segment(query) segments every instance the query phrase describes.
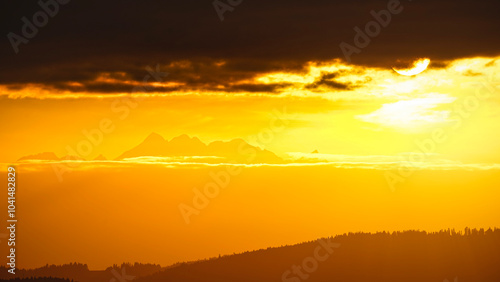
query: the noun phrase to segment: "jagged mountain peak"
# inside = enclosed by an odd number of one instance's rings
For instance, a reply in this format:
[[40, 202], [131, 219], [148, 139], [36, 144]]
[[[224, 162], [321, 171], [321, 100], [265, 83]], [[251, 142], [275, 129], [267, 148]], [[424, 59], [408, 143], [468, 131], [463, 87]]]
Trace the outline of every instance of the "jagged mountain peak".
[[165, 142], [165, 139], [160, 135], [154, 132], [149, 135], [148, 136], [143, 142], [143, 143], [148, 142], [148, 143], [153, 142]]

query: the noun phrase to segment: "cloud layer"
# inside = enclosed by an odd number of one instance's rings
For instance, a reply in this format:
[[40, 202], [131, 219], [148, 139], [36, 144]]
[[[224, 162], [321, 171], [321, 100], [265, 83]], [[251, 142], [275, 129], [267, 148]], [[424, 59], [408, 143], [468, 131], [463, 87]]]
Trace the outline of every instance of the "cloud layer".
[[[93, 93], [109, 93], [130, 92], [131, 84], [143, 81], [146, 72], [144, 68], [158, 64], [169, 67], [169, 80], [178, 84], [159, 85], [158, 91], [168, 93], [186, 89], [195, 90], [200, 89], [229, 92], [275, 92], [288, 84], [242, 83], [264, 73], [285, 71], [301, 72], [309, 61], [326, 61], [344, 57], [338, 45], [343, 41], [353, 45], [356, 26], [362, 28], [373, 18], [370, 12], [386, 9], [388, 1], [331, 1], [321, 0], [304, 2], [296, 0], [278, 1], [244, 1], [231, 12], [226, 12], [222, 23], [210, 1], [103, 1], [90, 0], [86, 1], [70, 1], [64, 5], [59, 5], [59, 11], [25, 44], [20, 44], [17, 56], [6, 36], [0, 46], [0, 57], [3, 67], [0, 71], [0, 84], [15, 89], [29, 84], [40, 85], [51, 90]], [[352, 56], [353, 64], [389, 67], [395, 60], [427, 56], [437, 63], [462, 57], [497, 55], [500, 44], [498, 33], [499, 19], [496, 12], [500, 5], [498, 1], [419, 1], [401, 1], [402, 12], [392, 16], [390, 23], [359, 53]], [[2, 10], [8, 11], [1, 29], [4, 36], [11, 32], [23, 37], [23, 16], [31, 21], [41, 7], [34, 0], [30, 3], [11, 1], [2, 4]], [[323, 86], [338, 90], [351, 89], [352, 85], [331, 81], [335, 74], [329, 74], [308, 86], [312, 88]]]

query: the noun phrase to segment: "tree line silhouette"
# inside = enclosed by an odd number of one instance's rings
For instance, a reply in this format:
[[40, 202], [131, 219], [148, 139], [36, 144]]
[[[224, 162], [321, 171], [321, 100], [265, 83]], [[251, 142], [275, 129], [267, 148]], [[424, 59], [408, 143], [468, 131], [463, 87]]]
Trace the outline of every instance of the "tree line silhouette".
[[[500, 282], [500, 229], [466, 229], [462, 231], [450, 229], [429, 233], [423, 231], [413, 230], [401, 232], [355, 233], [348, 233], [324, 239], [340, 244], [340, 247], [331, 254], [326, 261], [318, 263], [317, 269], [312, 273], [307, 273], [307, 279], [302, 279], [297, 275], [290, 275], [288, 281], [305, 281], [309, 282], [322, 281], [351, 281], [394, 282], [451, 281], [456, 277], [461, 282]], [[200, 281], [209, 282], [260, 281], [281, 281], [284, 272], [294, 266], [300, 266], [305, 258], [312, 257], [319, 242], [315, 240], [292, 246], [288, 245], [232, 255], [228, 255], [194, 262], [180, 263], [173, 267], [147, 277], [139, 277], [136, 282], [177, 281], [189, 282]]]
[[[55, 277], [59, 278], [70, 279], [81, 282], [90, 281], [103, 281], [108, 282], [115, 277], [112, 273], [113, 269], [120, 273], [123, 268], [124, 268], [127, 275], [131, 275], [137, 277], [146, 276], [160, 271], [163, 268], [157, 264], [127, 263], [123, 263], [120, 265], [115, 264], [107, 269], [99, 271], [93, 271], [89, 269], [87, 264], [77, 263], [76, 262], [62, 265], [51, 265], [47, 264], [39, 268], [33, 269], [17, 269], [15, 277], [20, 278], [43, 277]], [[7, 268], [1, 265], [0, 270], [0, 279], [8, 279], [14, 275], [7, 273]], [[13, 281], [12, 279], [7, 281]]]
[[[412, 282], [453, 280], [456, 276], [460, 282], [500, 282], [500, 229], [476, 229], [466, 228], [462, 231], [448, 229], [430, 233], [418, 230], [369, 233], [348, 233], [322, 239], [341, 244], [325, 261], [319, 263], [314, 273], [308, 273], [307, 282], [322, 281], [371, 281], [378, 282], [405, 281]], [[188, 262], [180, 262], [168, 267], [162, 267], [156, 264], [125, 263], [120, 265], [114, 265], [102, 271], [89, 271], [87, 264], [73, 263], [62, 265], [48, 265], [36, 269], [18, 270], [16, 277], [20, 278], [39, 277], [54, 277], [70, 279], [81, 282], [98, 281], [108, 282], [114, 276], [110, 273], [114, 269], [120, 273], [123, 268], [128, 275], [134, 276], [136, 282], [177, 281], [189, 282], [194, 281], [214, 282], [257, 281], [282, 281], [283, 272], [295, 265], [300, 266], [305, 258], [312, 257], [318, 245], [318, 239], [295, 245], [287, 245], [229, 255], [221, 255], [211, 258]], [[0, 278], [11, 278], [5, 274], [8, 268], [2, 267]], [[300, 279], [290, 281], [304, 281]]]

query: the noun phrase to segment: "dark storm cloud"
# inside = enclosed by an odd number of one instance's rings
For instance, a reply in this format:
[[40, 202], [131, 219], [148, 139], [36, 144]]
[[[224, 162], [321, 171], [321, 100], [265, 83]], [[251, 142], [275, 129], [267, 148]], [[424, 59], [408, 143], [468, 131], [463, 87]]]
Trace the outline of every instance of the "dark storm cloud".
[[342, 83], [335, 81], [335, 77], [336, 78], [342, 75], [340, 74], [347, 73], [344, 71], [338, 71], [340, 72], [328, 73], [323, 73], [319, 78], [319, 79], [310, 84], [306, 86], [306, 88], [311, 89], [315, 89], [322, 86], [325, 86], [332, 89], [341, 90], [349, 90], [355, 88], [353, 84]]
[[243, 84], [231, 86], [228, 91], [235, 92], [267, 92], [267, 93], [271, 92], [271, 93], [275, 92], [281, 88], [283, 88], [290, 85], [290, 84], [279, 83], [277, 84], [268, 84], [264, 85], [260, 84]]
[[[281, 86], [250, 85], [230, 86], [235, 82], [252, 78], [256, 74], [273, 71], [301, 71], [304, 63], [311, 60], [328, 60], [344, 57], [338, 45], [343, 41], [353, 45], [354, 26], [362, 28], [373, 19], [370, 12], [387, 8], [388, 1], [279, 0], [275, 1], [245, 0], [231, 12], [226, 12], [222, 23], [210, 0], [156, 1], [149, 0], [139, 1], [123, 0], [119, 1], [71, 0], [68, 4], [60, 5], [58, 13], [48, 21], [28, 43], [19, 45], [19, 54], [15, 54], [7, 36], [11, 31], [22, 37], [22, 16], [32, 20], [33, 15], [42, 8], [34, 1], [2, 1], [0, 8], [3, 12], [1, 30], [3, 37], [0, 47], [0, 84], [40, 83], [66, 90], [75, 89], [67, 82], [80, 82], [87, 91], [120, 92], [128, 88], [121, 83], [102, 85], [91, 82], [104, 73], [125, 73], [128, 79], [141, 81], [147, 73], [143, 68], [157, 64], [168, 66], [169, 80], [185, 83], [188, 88], [225, 86], [228, 91], [273, 91]], [[500, 32], [499, 1], [473, 0], [452, 1], [402, 0], [403, 12], [392, 16], [390, 24], [359, 53], [352, 56], [352, 63], [387, 67], [397, 59], [426, 56], [436, 61], [478, 55], [497, 55], [500, 49]], [[320, 83], [335, 88], [348, 87], [327, 79]], [[186, 65], [169, 65], [180, 61], [186, 61]]]

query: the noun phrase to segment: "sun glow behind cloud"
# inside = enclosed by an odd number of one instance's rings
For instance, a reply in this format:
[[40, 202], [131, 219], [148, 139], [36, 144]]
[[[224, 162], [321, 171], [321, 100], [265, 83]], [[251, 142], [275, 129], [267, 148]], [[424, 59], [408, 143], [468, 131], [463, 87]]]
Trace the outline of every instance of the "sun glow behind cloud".
[[401, 69], [393, 68], [394, 71], [401, 75], [409, 76], [413, 76], [421, 73], [426, 70], [430, 63], [430, 59], [426, 58], [422, 59], [420, 59], [414, 62], [412, 67], [407, 69]]
[[453, 102], [457, 99], [444, 94], [433, 94], [428, 94], [421, 98], [417, 98], [395, 102], [393, 103], [383, 104], [381, 108], [376, 111], [369, 114], [356, 116], [357, 118], [363, 121], [377, 124], [384, 126], [407, 130], [415, 129], [423, 126], [452, 121], [449, 119], [451, 111], [447, 110], [436, 110], [436, 107], [442, 104], [448, 104]]

